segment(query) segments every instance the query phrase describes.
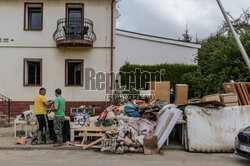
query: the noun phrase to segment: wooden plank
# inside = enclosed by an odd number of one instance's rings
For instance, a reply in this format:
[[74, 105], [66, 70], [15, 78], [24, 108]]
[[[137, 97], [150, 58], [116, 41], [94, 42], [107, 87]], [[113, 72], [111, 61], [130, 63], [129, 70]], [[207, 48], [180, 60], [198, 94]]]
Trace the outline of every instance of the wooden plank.
[[97, 137], [101, 137], [106, 135], [102, 133], [79, 133], [79, 136], [86, 136]]
[[102, 141], [105, 137], [106, 136], [104, 136], [100, 138], [95, 141], [90, 143], [91, 144], [83, 145], [82, 148], [84, 150]]
[[238, 102], [234, 103], [226, 103], [225, 106], [227, 107], [238, 106]]
[[236, 90], [238, 94], [241, 101], [242, 106], [243, 105], [246, 105], [247, 103], [244, 95], [241, 88], [240, 83], [236, 83], [238, 82], [234, 83], [234, 84], [236, 88]]
[[84, 127], [80, 127], [76, 130], [79, 131], [94, 131], [99, 132], [97, 131], [101, 132], [105, 132], [105, 130], [104, 130], [100, 127], [91, 126], [93, 127], [86, 126], [82, 126]]
[[183, 105], [187, 104], [188, 98], [188, 85], [186, 84], [176, 84], [175, 95], [175, 104], [178, 105]]
[[239, 83], [242, 89], [242, 91], [244, 95], [246, 102], [247, 105], [250, 105], [250, 100], [248, 90], [245, 84], [246, 83]]
[[144, 154], [149, 155], [153, 155], [158, 154], [159, 150], [158, 149], [158, 141], [157, 136], [147, 136], [149, 137], [145, 137], [143, 140], [143, 144]]
[[207, 95], [202, 97], [202, 100], [205, 101], [216, 101], [221, 102], [220, 99], [220, 98], [219, 94], [210, 94], [212, 95]]
[[238, 94], [235, 86], [234, 83], [223, 83], [223, 86], [226, 93], [232, 93], [237, 94], [238, 101], [239, 105], [242, 105], [241, 101], [239, 97], [239, 94]]

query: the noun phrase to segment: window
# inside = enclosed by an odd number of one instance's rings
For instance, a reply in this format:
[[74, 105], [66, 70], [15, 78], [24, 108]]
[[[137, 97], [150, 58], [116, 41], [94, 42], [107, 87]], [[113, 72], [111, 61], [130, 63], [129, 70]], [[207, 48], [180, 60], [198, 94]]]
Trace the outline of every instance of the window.
[[65, 61], [66, 71], [66, 81], [65, 79], [66, 86], [82, 86], [83, 84], [83, 60], [67, 60]]
[[25, 3], [24, 15], [24, 29], [27, 30], [42, 30], [43, 22], [43, 4], [41, 3]]
[[38, 86], [42, 85], [42, 59], [24, 59], [24, 86], [33, 85]]

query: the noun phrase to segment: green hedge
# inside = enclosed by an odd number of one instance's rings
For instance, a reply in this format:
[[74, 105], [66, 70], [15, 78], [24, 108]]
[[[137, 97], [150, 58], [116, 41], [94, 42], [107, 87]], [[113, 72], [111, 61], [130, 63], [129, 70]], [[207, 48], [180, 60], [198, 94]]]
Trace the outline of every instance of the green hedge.
[[[160, 72], [162, 69], [165, 70], [165, 73], [161, 75], [161, 81], [170, 81], [171, 83], [171, 88], [175, 88], [175, 84], [184, 83], [182, 77], [184, 74], [196, 71], [198, 67], [197, 65], [174, 64], [169, 64], [149, 65], [134, 65], [127, 63], [120, 68], [121, 80], [121, 85], [124, 86], [128, 87], [129, 81], [129, 75], [123, 73], [128, 73], [135, 72], [137, 68], [141, 70], [141, 72]], [[147, 78], [142, 81], [142, 85], [138, 84], [140, 79], [134, 80], [131, 81], [136, 81], [136, 85], [136, 89], [148, 89], [148, 86], [144, 87], [145, 82], [154, 81], [154, 78], [156, 78], [156, 81], [160, 81], [160, 75], [159, 73], [157, 74], [153, 74], [153, 78]], [[134, 75], [138, 76], [141, 74], [137, 73]], [[135, 88], [133, 85], [129, 87], [131, 87]]]

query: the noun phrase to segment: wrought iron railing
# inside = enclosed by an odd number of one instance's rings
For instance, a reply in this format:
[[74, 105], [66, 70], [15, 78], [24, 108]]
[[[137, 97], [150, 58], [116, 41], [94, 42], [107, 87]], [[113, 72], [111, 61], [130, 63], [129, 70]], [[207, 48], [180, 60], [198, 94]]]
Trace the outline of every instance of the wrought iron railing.
[[0, 95], [0, 100], [1, 100], [7, 103], [8, 105], [8, 123], [10, 123], [10, 105], [12, 101], [13, 100], [1, 94]]
[[96, 41], [96, 36], [93, 30], [93, 23], [91, 20], [84, 18], [85, 19], [77, 18], [62, 18], [57, 21], [57, 28], [55, 32], [54, 33], [53, 38], [55, 41], [69, 39], [75, 39], [86, 40], [92, 42]]

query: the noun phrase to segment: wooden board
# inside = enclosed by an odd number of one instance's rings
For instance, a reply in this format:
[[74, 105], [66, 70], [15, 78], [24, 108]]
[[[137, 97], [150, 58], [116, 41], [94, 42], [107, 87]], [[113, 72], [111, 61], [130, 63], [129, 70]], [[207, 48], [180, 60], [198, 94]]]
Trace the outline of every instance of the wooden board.
[[90, 126], [92, 127], [88, 126], [82, 126], [84, 127], [80, 127], [76, 130], [79, 131], [94, 131], [99, 132], [97, 131], [101, 132], [105, 132], [105, 130], [100, 127]]
[[242, 105], [241, 101], [238, 94], [235, 86], [234, 83], [223, 83], [223, 86], [226, 93], [232, 93], [237, 94], [238, 101], [239, 105]]
[[250, 101], [249, 94], [248, 90], [246, 86], [246, 83], [239, 83], [241, 87], [243, 93], [246, 101], [246, 105], [250, 105]]
[[96, 137], [101, 137], [106, 135], [102, 133], [79, 133], [79, 136], [85, 136], [83, 137], [87, 136]]
[[184, 84], [176, 84], [175, 95], [175, 104], [178, 105], [182, 105], [187, 104], [188, 98], [188, 85]]
[[210, 94], [212, 95], [207, 95], [203, 97], [202, 98], [203, 101], [216, 101], [221, 102], [219, 94]]
[[240, 83], [234, 83], [234, 84], [236, 88], [237, 93], [240, 99], [242, 105], [247, 105], [247, 103], [245, 97], [241, 88]]
[[151, 95], [154, 95], [155, 97], [155, 99], [150, 98], [149, 103], [156, 99], [164, 100], [169, 103], [170, 103], [170, 81], [163, 81], [159, 82], [151, 81], [150, 83], [150, 87]]
[[227, 107], [238, 106], [238, 102], [234, 103], [226, 103], [225, 106]]
[[144, 154], [149, 155], [153, 155], [158, 154], [159, 150], [158, 149], [158, 141], [157, 136], [147, 136], [149, 137], [145, 137], [143, 140], [143, 144]]
[[238, 99], [236, 94], [232, 93], [227, 93], [229, 94], [222, 94], [218, 95], [220, 96], [220, 99], [223, 104], [232, 103], [238, 103]]

